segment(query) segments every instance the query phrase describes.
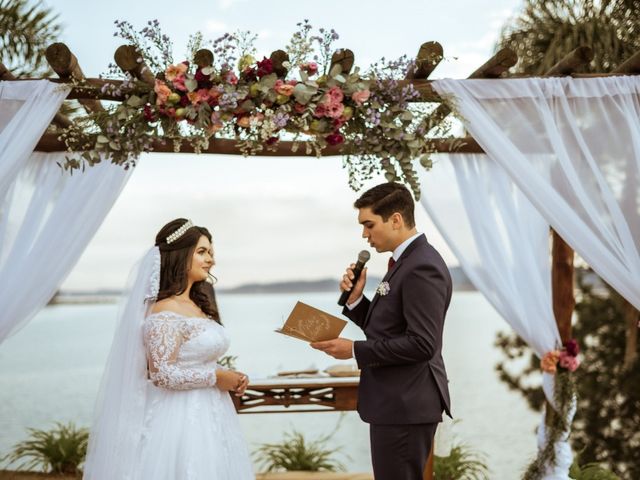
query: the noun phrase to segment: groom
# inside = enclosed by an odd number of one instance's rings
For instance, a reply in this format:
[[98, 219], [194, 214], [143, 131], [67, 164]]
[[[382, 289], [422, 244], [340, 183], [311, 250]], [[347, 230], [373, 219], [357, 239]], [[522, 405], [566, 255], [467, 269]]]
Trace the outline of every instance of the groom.
[[358, 411], [362, 419], [370, 425], [370, 443], [375, 480], [421, 480], [436, 428], [444, 410], [450, 417], [450, 405], [446, 371], [441, 353], [444, 318], [451, 299], [452, 285], [447, 266], [439, 254], [416, 229], [414, 219], [414, 203], [410, 192], [400, 183], [384, 183], [367, 191], [353, 204], [358, 210], [358, 221], [363, 227], [363, 236], [377, 252], [392, 252], [388, 270], [371, 302], [362, 294], [366, 281], [366, 268], [354, 286], [353, 265], [347, 269], [340, 285], [341, 289], [351, 291], [344, 314], [364, 331], [367, 340], [354, 342], [345, 338], [313, 343], [310, 345], [338, 359], [355, 358], [361, 372], [358, 400]]

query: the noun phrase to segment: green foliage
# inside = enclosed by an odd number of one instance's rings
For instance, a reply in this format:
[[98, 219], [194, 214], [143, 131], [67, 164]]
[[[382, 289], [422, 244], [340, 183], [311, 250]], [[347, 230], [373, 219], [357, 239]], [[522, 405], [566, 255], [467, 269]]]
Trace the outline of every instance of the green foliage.
[[481, 455], [464, 444], [457, 444], [453, 446], [449, 455], [444, 457], [434, 456], [434, 478], [437, 480], [488, 480], [488, 468]]
[[620, 480], [620, 478], [612, 472], [596, 463], [591, 463], [584, 465], [581, 468], [575, 461], [569, 472], [570, 477], [575, 480]]
[[226, 355], [221, 358], [218, 362], [219, 365], [223, 367], [227, 368], [231, 370], [236, 370], [236, 362], [238, 357], [236, 356]]
[[510, 47], [518, 54], [517, 72], [528, 74], [544, 74], [569, 52], [580, 46], [587, 46], [593, 49], [595, 59], [582, 70], [605, 72], [610, 71], [632, 55], [640, 48], [640, 1], [636, 0], [526, 0], [523, 9], [504, 27], [498, 47]]
[[33, 2], [28, 0], [0, 0], [0, 52], [2, 52], [2, 62], [17, 76], [32, 76], [43, 73], [48, 70], [44, 54], [47, 46], [56, 40], [62, 29], [57, 20], [57, 15], [53, 14], [51, 9], [45, 8], [40, 1]]
[[79, 466], [84, 462], [87, 450], [89, 431], [83, 428], [76, 428], [72, 422], [65, 425], [57, 422], [56, 427], [48, 431], [29, 428], [30, 438], [15, 445], [10, 453], [2, 459], [10, 464], [21, 462], [17, 466], [18, 470], [32, 470], [37, 468], [45, 472], [61, 474], [75, 474], [79, 472]]
[[536, 458], [529, 465], [523, 477], [523, 480], [538, 480], [545, 477], [547, 465], [554, 465], [556, 461], [555, 445], [565, 436], [570, 427], [567, 423], [566, 419], [576, 396], [576, 386], [573, 372], [563, 371], [556, 372], [553, 404], [559, 407], [557, 412], [552, 415], [552, 420], [547, 426], [547, 436], [546, 443], [542, 449], [538, 451]]
[[271, 444], [263, 444], [254, 452], [254, 456], [258, 459], [262, 466], [267, 472], [288, 471], [323, 471], [327, 472], [344, 471], [344, 466], [331, 457], [340, 451], [340, 447], [330, 448], [326, 445], [336, 431], [338, 426], [335, 431], [329, 434], [310, 442], [306, 439], [302, 433], [294, 430], [289, 433], [285, 433], [285, 438], [281, 443]]
[[[627, 343], [627, 337], [632, 334], [625, 321], [625, 303], [615, 291], [606, 285], [597, 291], [592, 287], [594, 275], [589, 271], [579, 270], [577, 274], [579, 292], [577, 294], [576, 317], [572, 334], [582, 346], [582, 363], [575, 373], [578, 403], [570, 440], [575, 451], [581, 452], [581, 458], [590, 463], [597, 462], [606, 466], [618, 474], [624, 480], [640, 479], [640, 438], [638, 432], [640, 421], [640, 389], [636, 388], [640, 381], [640, 362], [625, 366], [625, 350], [632, 347], [639, 356], [640, 350], [637, 344]], [[497, 343], [507, 357], [497, 367], [501, 377], [512, 388], [522, 393], [532, 408], [538, 411], [541, 405], [539, 389], [540, 375], [536, 373], [538, 362], [531, 350], [514, 334], [499, 336]], [[516, 368], [524, 359], [528, 365], [521, 369]]]

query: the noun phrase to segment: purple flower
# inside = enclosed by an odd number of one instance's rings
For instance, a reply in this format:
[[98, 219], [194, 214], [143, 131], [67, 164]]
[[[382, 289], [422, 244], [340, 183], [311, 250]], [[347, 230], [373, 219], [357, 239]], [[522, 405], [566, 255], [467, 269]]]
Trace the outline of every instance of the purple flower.
[[273, 120], [275, 125], [280, 128], [284, 128], [286, 125], [289, 118], [289, 117], [290, 116], [285, 113], [279, 112], [274, 116]]
[[220, 108], [225, 110], [234, 109], [238, 107], [237, 98], [237, 94], [233, 93], [225, 93], [220, 97], [219, 104]]

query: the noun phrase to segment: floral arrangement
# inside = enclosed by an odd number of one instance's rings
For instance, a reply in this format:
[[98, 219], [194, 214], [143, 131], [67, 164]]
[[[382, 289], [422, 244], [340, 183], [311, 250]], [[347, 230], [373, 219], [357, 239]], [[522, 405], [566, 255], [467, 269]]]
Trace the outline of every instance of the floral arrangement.
[[[312, 26], [306, 21], [299, 23], [283, 55], [277, 58], [257, 57], [254, 45], [256, 37], [248, 32], [223, 35], [210, 45], [214, 58], [210, 65], [197, 64], [191, 60], [173, 62], [171, 41], [161, 31], [157, 21], [152, 21], [138, 33], [128, 22], [116, 22], [118, 36], [135, 46], [140, 55], [139, 59], [155, 76], [155, 85], [143, 91], [139, 88], [122, 103], [80, 119], [59, 135], [70, 151], [86, 150], [80, 159], [68, 158], [64, 167], [71, 169], [94, 165], [105, 155], [113, 162], [128, 168], [134, 165], [139, 153], [153, 151], [154, 141], [161, 137], [173, 142], [177, 152], [184, 141], [191, 144], [197, 153], [207, 148], [212, 138], [234, 139], [243, 155], [252, 155], [264, 150], [274, 149], [281, 140], [290, 140], [293, 153], [304, 144], [307, 153], [319, 155], [326, 146], [340, 146], [351, 187], [357, 189], [375, 174], [383, 172], [389, 181], [403, 181], [411, 187], [416, 197], [420, 194], [414, 160], [419, 159], [423, 167], [431, 168], [429, 133], [444, 137], [448, 132], [448, 123], [432, 124], [429, 115], [434, 106], [416, 102], [420, 95], [412, 85], [398, 83], [416, 63], [405, 56], [395, 61], [382, 60], [372, 66], [365, 76], [359, 68], [343, 69], [343, 63], [331, 63], [333, 44], [340, 36], [333, 30], [320, 29], [314, 35]], [[111, 64], [109, 76], [125, 76], [123, 85], [107, 84], [102, 89], [125, 92], [137, 83], [134, 79]], [[205, 46], [201, 33], [190, 38], [187, 58], [193, 59], [196, 52]]]
[[578, 357], [579, 349], [579, 345], [575, 339], [571, 339], [563, 343], [563, 348], [550, 351], [544, 355], [541, 361], [541, 369], [545, 372], [552, 374], [555, 374], [559, 368], [570, 372], [574, 372], [580, 364]]

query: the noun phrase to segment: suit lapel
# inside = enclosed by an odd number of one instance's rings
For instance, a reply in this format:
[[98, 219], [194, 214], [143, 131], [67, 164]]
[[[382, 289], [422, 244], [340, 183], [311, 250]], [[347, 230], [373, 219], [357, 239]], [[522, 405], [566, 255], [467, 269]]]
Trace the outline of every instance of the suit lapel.
[[[391, 278], [400, 270], [405, 259], [421, 244], [428, 244], [425, 235], [422, 234], [409, 244], [400, 257], [393, 266], [385, 275], [382, 280], [382, 282], [390, 282]], [[369, 306], [369, 308], [363, 325], [365, 328], [371, 316], [372, 312], [380, 297], [376, 290], [376, 292]]]

